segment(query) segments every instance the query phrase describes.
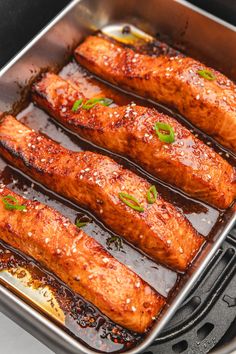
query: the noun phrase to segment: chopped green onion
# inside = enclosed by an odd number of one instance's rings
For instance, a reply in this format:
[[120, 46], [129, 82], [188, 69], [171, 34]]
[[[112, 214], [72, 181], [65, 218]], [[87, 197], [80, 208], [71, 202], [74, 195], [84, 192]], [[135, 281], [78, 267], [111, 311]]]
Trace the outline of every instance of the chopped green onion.
[[88, 110], [92, 108], [97, 104], [100, 104], [104, 106], [108, 106], [112, 104], [113, 102], [113, 100], [108, 98], [103, 97], [101, 98], [95, 98], [87, 100], [83, 105], [82, 108]]
[[117, 250], [120, 251], [123, 247], [123, 242], [121, 238], [117, 236], [114, 235], [110, 237], [106, 240], [107, 245], [109, 249], [112, 249], [111, 245], [114, 244]]
[[81, 228], [85, 226], [90, 222], [88, 221], [83, 221], [81, 220], [85, 217], [82, 217], [78, 219], [75, 224], [78, 228]]
[[75, 112], [81, 107], [83, 100], [81, 99], [77, 100], [76, 100], [73, 105], [72, 110], [74, 112]]
[[[26, 206], [24, 205], [20, 205], [15, 197], [11, 196], [12, 195], [8, 195], [4, 197], [3, 196], [2, 200], [5, 206], [5, 209], [10, 210], [19, 210], [21, 211], [26, 209]], [[12, 202], [14, 203], [11, 203]]]
[[215, 76], [211, 71], [207, 70], [198, 70], [197, 73], [199, 75], [206, 79], [211, 81], [215, 80], [216, 77]]
[[137, 211], [142, 212], [144, 211], [144, 209], [141, 205], [136, 198], [128, 194], [122, 192], [118, 194], [121, 201], [131, 208]]
[[149, 204], [153, 204], [156, 201], [157, 197], [157, 191], [155, 185], [153, 185], [148, 189], [147, 194], [147, 199]]
[[[167, 143], [172, 143], [175, 141], [175, 137], [173, 128], [168, 124], [159, 122], [156, 122], [154, 126], [154, 128], [158, 137], [160, 140], [161, 141]], [[161, 131], [165, 131], [167, 133], [162, 133]]]
[[77, 221], [76, 224], [77, 227], [80, 228], [81, 228], [87, 225], [87, 222], [83, 222]]

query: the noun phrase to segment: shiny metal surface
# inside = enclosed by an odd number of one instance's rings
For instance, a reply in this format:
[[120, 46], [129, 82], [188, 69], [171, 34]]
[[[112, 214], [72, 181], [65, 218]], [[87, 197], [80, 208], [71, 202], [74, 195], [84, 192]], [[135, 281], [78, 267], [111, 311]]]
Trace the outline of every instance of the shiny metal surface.
[[[176, 42], [181, 42], [194, 53], [206, 58], [213, 65], [232, 77], [236, 80], [236, 69], [234, 64], [236, 58], [235, 35], [235, 28], [209, 15], [182, 0], [150, 0], [146, 2], [135, 0], [126, 1], [122, 0], [75, 0], [35, 38], [31, 43], [0, 71], [0, 111], [12, 111], [16, 113], [20, 107], [17, 103], [22, 96], [27, 96], [29, 84], [40, 71], [49, 67], [60, 68], [71, 54], [73, 48], [85, 35], [108, 24], [123, 21], [135, 24], [152, 35], [159, 32], [170, 37]], [[84, 346], [49, 319], [30, 306], [22, 299], [10, 291], [7, 287], [0, 284], [0, 310], [9, 316], [57, 353], [95, 353]], [[232, 209], [225, 213], [225, 222], [218, 230], [213, 239], [204, 250], [192, 269], [191, 275], [171, 305], [146, 338], [139, 346], [126, 352], [131, 354], [142, 352], [160, 332], [174, 314], [178, 306], [183, 300], [218, 248], [235, 222], [236, 215]]]

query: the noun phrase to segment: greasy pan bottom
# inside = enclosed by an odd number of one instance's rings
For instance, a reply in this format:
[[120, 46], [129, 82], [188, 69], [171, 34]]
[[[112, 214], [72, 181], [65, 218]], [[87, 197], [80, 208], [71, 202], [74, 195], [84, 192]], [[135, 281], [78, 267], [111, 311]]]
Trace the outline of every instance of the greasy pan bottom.
[[[57, 196], [39, 184], [35, 183], [0, 159], [1, 181], [15, 191], [29, 199], [35, 198], [53, 207], [69, 218], [73, 223], [79, 217], [83, 216], [90, 221], [83, 230], [96, 239], [120, 261], [130, 267], [160, 293], [168, 298], [168, 304], [172, 303], [175, 296], [204, 258], [204, 254], [209, 250], [214, 242], [219, 239], [219, 235], [232, 218], [232, 209], [225, 213], [201, 202], [192, 199], [180, 192], [163, 183], [146, 173], [132, 162], [94, 146], [67, 131], [54, 122], [48, 115], [31, 104], [18, 114], [18, 119], [36, 130], [39, 130], [73, 151], [90, 150], [109, 155], [117, 161], [155, 184], [159, 193], [167, 200], [175, 205], [190, 221], [200, 234], [206, 237], [207, 243], [201, 255], [185, 275], [178, 275], [173, 271], [157, 264], [124, 241], [120, 242], [119, 238], [114, 238], [112, 233], [108, 230], [90, 213]], [[142, 336], [130, 332], [114, 324], [91, 305], [72, 292], [52, 274], [34, 261], [12, 249], [5, 244], [0, 242], [0, 282], [5, 284], [34, 307], [36, 307], [54, 321], [64, 330], [93, 350], [108, 352], [123, 351], [134, 347], [143, 340]], [[86, 82], [90, 90], [99, 89], [99, 83], [94, 86], [89, 77], [87, 72], [82, 69], [72, 60], [62, 69], [61, 74], [65, 78], [69, 76], [71, 80]], [[230, 163], [236, 165], [234, 157], [196, 129], [191, 127], [202, 139], [212, 144], [216, 150], [221, 152], [222, 156], [230, 161]], [[173, 116], [189, 126], [182, 117], [162, 106], [157, 105], [158, 109]], [[130, 95], [130, 100], [141, 102], [138, 98]], [[151, 105], [145, 100], [141, 100], [142, 105]]]

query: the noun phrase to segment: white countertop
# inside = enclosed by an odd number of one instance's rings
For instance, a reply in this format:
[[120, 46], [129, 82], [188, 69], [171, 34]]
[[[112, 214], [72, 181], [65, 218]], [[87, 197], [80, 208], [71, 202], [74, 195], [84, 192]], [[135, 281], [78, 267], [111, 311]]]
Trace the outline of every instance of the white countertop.
[[12, 321], [6, 317], [0, 312], [0, 350], [1, 354], [53, 354], [53, 352], [46, 347], [24, 330]]

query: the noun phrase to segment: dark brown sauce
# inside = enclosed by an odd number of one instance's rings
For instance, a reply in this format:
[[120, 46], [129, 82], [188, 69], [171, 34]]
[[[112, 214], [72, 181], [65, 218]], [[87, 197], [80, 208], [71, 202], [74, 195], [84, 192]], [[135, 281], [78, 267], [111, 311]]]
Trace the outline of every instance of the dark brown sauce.
[[[0, 281], [6, 279], [4, 269], [10, 272], [18, 267], [25, 269], [31, 274], [30, 286], [34, 288], [45, 286], [49, 287], [65, 316], [64, 320], [61, 324], [65, 330], [93, 349], [109, 352], [121, 351], [134, 346], [143, 338], [113, 323], [103, 315], [93, 306], [71, 291], [55, 276], [31, 259], [21, 254], [0, 241]], [[91, 220], [83, 229], [88, 234], [93, 237], [106, 248], [111, 254], [138, 274], [158, 292], [167, 297], [173, 294], [173, 290], [179, 278], [175, 272], [156, 263], [122, 240], [122, 246], [119, 250], [113, 242], [110, 246], [108, 241], [113, 234], [105, 228], [103, 224], [88, 212], [56, 195], [8, 165], [0, 158], [0, 182], [3, 182], [14, 191], [30, 199], [36, 199], [56, 209], [66, 216], [73, 222], [79, 217], [84, 216]], [[156, 185], [159, 193], [166, 199], [182, 211], [196, 229], [209, 240], [214, 236], [219, 221], [222, 217], [223, 213], [203, 203], [190, 198], [148, 174], [130, 161], [117, 155], [95, 146], [62, 128], [43, 111], [31, 104], [18, 115], [18, 119], [36, 130], [39, 130], [60, 143], [67, 148], [75, 151], [90, 150], [106, 154]], [[132, 101], [144, 105], [156, 105], [159, 110], [173, 116], [192, 129], [203, 140], [211, 143], [213, 147], [234, 164], [236, 159], [208, 137], [186, 122], [183, 117], [170, 110], [150, 101], [144, 100], [124, 92], [116, 91], [109, 85], [107, 90], [109, 97], [113, 98], [116, 104], [126, 104]], [[100, 93], [101, 81], [95, 82], [93, 77], [72, 61], [61, 72], [62, 76], [80, 84], [87, 90], [87, 97]], [[25, 277], [24, 273], [19, 273], [16, 278]], [[34, 301], [36, 305], [40, 306], [40, 302]], [[21, 289], [21, 294], [25, 292]]]

